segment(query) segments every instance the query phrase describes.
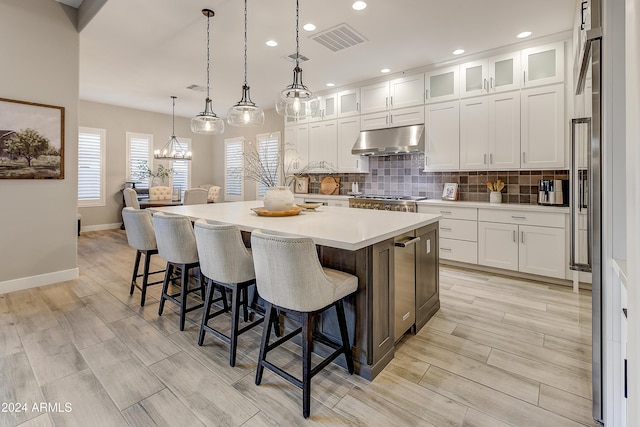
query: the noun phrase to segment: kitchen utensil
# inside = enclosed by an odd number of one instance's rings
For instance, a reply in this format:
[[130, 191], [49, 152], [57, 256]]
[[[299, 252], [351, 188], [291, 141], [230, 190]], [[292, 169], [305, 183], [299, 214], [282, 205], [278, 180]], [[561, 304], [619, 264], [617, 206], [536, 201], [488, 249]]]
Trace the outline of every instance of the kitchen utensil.
[[335, 195], [339, 194], [340, 181], [339, 177], [328, 176], [321, 180], [320, 189], [320, 193], [327, 195]]

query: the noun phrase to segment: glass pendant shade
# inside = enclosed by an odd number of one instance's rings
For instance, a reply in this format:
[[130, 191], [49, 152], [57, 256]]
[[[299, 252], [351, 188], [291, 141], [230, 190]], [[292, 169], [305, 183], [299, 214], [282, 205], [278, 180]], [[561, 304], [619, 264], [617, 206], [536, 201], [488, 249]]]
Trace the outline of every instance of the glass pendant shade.
[[212, 109], [212, 100], [208, 98], [206, 100], [205, 110], [191, 119], [191, 129], [194, 133], [203, 134], [219, 134], [224, 132], [224, 121], [215, 114]]
[[172, 118], [172, 135], [169, 141], [159, 151], [158, 149], [154, 150], [154, 158], [162, 160], [192, 160], [192, 153], [182, 144], [178, 140], [175, 135], [175, 99], [178, 97], [171, 96], [173, 105]]
[[280, 92], [276, 104], [276, 110], [278, 114], [287, 117], [305, 118], [317, 115], [319, 108], [319, 100], [302, 82], [302, 69], [297, 66], [294, 70], [294, 79], [293, 84], [288, 86]]
[[240, 101], [228, 110], [227, 115], [227, 121], [231, 126], [247, 127], [258, 126], [264, 124], [265, 118], [264, 111], [253, 103], [250, 98], [250, 88], [245, 84], [242, 88], [242, 97]]

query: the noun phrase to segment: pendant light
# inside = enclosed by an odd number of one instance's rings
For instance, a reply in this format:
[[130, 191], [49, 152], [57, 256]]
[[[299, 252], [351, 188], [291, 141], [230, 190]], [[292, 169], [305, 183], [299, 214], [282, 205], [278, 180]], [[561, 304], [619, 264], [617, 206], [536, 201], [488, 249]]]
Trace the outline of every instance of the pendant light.
[[296, 0], [296, 67], [294, 68], [293, 83], [280, 92], [276, 105], [276, 110], [278, 114], [287, 117], [303, 118], [316, 116], [319, 108], [319, 99], [302, 83], [302, 70], [299, 66], [299, 0]]
[[227, 115], [227, 121], [230, 125], [244, 127], [258, 126], [264, 124], [265, 118], [264, 111], [251, 101], [250, 94], [250, 88], [247, 83], [247, 0], [244, 3], [244, 82], [242, 88], [242, 95], [241, 100], [228, 110]]
[[172, 120], [172, 135], [169, 141], [163, 146], [162, 150], [154, 150], [154, 158], [162, 160], [192, 160], [192, 153], [182, 144], [178, 140], [175, 135], [175, 102], [176, 96], [171, 96], [173, 105]]
[[213, 11], [209, 9], [202, 9], [202, 14], [207, 17], [207, 97], [205, 103], [205, 110], [191, 119], [191, 128], [193, 132], [201, 134], [219, 134], [224, 132], [224, 121], [215, 114], [212, 109], [212, 103], [209, 96], [210, 94], [210, 18], [215, 15]]

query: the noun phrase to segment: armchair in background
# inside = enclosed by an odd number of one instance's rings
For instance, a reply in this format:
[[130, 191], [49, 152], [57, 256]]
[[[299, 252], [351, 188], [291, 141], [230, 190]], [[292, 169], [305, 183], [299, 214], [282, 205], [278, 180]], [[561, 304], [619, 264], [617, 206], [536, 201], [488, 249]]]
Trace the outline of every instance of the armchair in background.
[[172, 198], [172, 188], [167, 186], [154, 186], [149, 189], [149, 200], [166, 200]]

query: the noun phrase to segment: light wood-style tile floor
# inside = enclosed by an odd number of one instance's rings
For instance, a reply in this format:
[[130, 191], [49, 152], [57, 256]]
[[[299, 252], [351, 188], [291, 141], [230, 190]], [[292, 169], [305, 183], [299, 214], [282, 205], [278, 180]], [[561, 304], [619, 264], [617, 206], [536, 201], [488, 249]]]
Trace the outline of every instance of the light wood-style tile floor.
[[[330, 366], [312, 380], [312, 416], [306, 421], [301, 416], [301, 391], [266, 371], [261, 387], [253, 384], [261, 327], [240, 337], [237, 367], [228, 366], [228, 346], [209, 335], [203, 347], [196, 345], [200, 311], [191, 312], [185, 332], [178, 331], [178, 316], [168, 302], [163, 317], [157, 317], [159, 286], [150, 288], [145, 308], [139, 308], [140, 291], [130, 297], [128, 285], [134, 257], [122, 230], [84, 233], [79, 239], [79, 280], [0, 295], [0, 426], [258, 426], [339, 425], [392, 426], [591, 426], [591, 306], [589, 292], [572, 293], [570, 288], [450, 268], [441, 268], [441, 310], [417, 336], [406, 336], [398, 345], [393, 362], [372, 382], [350, 375], [337, 366]], [[294, 369], [299, 365], [298, 348], [291, 343], [273, 356]], [[163, 267], [158, 257], [154, 267]]]

